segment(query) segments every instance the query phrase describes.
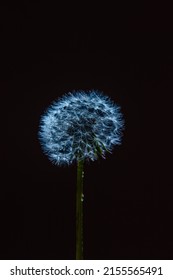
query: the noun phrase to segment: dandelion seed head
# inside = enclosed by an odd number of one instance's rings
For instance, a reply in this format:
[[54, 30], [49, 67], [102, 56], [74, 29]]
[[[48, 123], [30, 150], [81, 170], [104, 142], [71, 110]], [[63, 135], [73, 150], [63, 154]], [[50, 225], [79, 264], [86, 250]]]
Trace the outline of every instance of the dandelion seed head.
[[120, 107], [110, 100], [109, 98], [99, 91], [92, 90], [90, 91], [76, 91], [67, 94], [52, 103], [41, 117], [39, 132], [39, 138], [43, 151], [54, 164], [61, 165], [71, 164], [72, 162], [80, 160], [95, 160], [100, 156], [105, 158], [106, 152], [112, 152], [114, 145], [121, 145], [122, 131], [124, 128], [124, 122], [122, 114], [120, 111]]

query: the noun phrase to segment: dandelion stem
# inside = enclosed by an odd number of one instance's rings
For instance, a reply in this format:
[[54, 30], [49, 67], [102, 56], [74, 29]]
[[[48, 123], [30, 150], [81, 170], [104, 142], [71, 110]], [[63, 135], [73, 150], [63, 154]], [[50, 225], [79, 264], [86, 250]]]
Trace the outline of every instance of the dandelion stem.
[[77, 163], [77, 180], [76, 199], [76, 259], [79, 260], [83, 259], [83, 188], [84, 166], [84, 162], [83, 160], [79, 160]]

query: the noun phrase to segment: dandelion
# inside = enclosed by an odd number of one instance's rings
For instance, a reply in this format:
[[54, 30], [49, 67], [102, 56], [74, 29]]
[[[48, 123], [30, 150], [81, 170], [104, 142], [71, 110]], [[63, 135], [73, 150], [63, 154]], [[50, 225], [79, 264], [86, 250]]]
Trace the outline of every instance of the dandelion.
[[90, 91], [76, 91], [65, 95], [61, 98], [54, 102], [50, 106], [46, 111], [41, 118], [39, 132], [39, 138], [43, 151], [55, 165], [69, 165], [77, 161], [77, 180], [76, 203], [76, 259], [83, 259], [83, 254], [82, 218], [83, 214], [83, 178], [84, 174], [83, 169], [84, 161], [93, 161], [97, 160], [99, 156], [104, 158], [107, 152], [111, 153], [114, 146], [121, 144], [122, 135], [122, 131], [124, 127], [124, 122], [120, 107], [99, 91], [92, 90]]

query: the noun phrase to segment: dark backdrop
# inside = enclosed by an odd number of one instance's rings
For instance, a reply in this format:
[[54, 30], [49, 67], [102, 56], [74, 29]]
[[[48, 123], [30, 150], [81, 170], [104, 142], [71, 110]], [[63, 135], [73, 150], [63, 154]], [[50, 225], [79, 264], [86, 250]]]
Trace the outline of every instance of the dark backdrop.
[[125, 121], [125, 129], [122, 145], [114, 149], [113, 153], [105, 158], [85, 165], [84, 238], [84, 259], [173, 259], [173, 243], [172, 216], [173, 212], [171, 172], [171, 135], [172, 125], [171, 121], [172, 67], [171, 23], [168, 16], [150, 11], [147, 15], [142, 9], [136, 13], [100, 6], [96, 8], [83, 6], [76, 8], [68, 6], [64, 9], [41, 3], [25, 1], [22, 5], [4, 5], [1, 9], [1, 26], [3, 27], [1, 35], [1, 71], [1, 137], [2, 141], [1, 152], [2, 165], [1, 171], [0, 219], [1, 223], [0, 238], [0, 259], [75, 259], [75, 200], [76, 166], [62, 167], [53, 166], [42, 152], [37, 137], [40, 116], [53, 100], [72, 90], [98, 89], [108, 95], [121, 106]]

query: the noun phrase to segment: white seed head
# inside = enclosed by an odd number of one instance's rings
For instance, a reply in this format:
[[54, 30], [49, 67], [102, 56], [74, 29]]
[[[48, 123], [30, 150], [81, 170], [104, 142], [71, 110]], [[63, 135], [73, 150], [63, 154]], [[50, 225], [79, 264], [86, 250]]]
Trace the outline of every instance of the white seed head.
[[98, 91], [92, 90], [90, 91], [78, 91], [67, 94], [53, 103], [46, 111], [41, 118], [39, 130], [39, 139], [44, 152], [52, 162], [58, 165], [70, 164], [75, 161], [84, 159], [93, 161], [97, 159], [99, 155], [104, 158], [106, 152], [111, 152], [114, 146], [121, 144], [122, 132], [124, 128], [124, 122], [122, 114], [120, 111], [120, 107], [114, 103], [106, 96]]

